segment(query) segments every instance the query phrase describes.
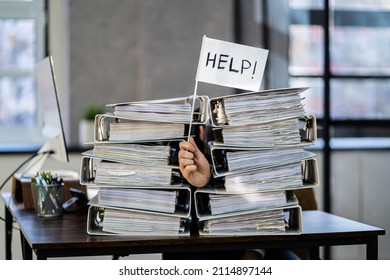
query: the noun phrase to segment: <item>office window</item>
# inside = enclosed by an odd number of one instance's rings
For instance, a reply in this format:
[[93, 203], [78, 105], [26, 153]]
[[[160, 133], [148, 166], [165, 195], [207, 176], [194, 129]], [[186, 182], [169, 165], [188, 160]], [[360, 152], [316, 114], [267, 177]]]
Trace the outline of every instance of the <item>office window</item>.
[[[337, 143], [337, 138], [342, 137], [354, 138], [357, 148], [361, 140], [369, 138], [374, 149], [376, 143], [374, 138], [390, 138], [390, 47], [390, 0], [371, 1], [367, 0], [341, 0], [335, 1], [313, 0], [289, 0], [291, 14], [289, 31], [290, 41], [289, 73], [291, 86], [309, 86], [310, 90], [306, 94], [305, 105], [308, 111], [316, 113], [321, 127], [329, 130], [332, 143]], [[324, 122], [328, 127], [321, 126]]]
[[390, 47], [390, 0], [380, 0], [376, 1], [364, 0], [289, 0], [290, 15], [289, 36], [290, 40], [289, 51], [289, 64], [290, 86], [311, 87], [306, 93], [304, 102], [307, 111], [312, 112], [317, 116], [318, 128], [318, 136], [323, 154], [323, 207], [325, 211], [331, 212], [331, 188], [330, 184], [331, 172], [331, 155], [334, 149], [361, 149], [390, 148]]
[[30, 1], [0, 1], [0, 112], [0, 128], [2, 137], [0, 139], [0, 150], [3, 151], [27, 150], [34, 149], [42, 143], [42, 139], [36, 128], [38, 117], [37, 99], [36, 86], [34, 72], [35, 63], [44, 57], [45, 19], [44, 0], [32, 0]]

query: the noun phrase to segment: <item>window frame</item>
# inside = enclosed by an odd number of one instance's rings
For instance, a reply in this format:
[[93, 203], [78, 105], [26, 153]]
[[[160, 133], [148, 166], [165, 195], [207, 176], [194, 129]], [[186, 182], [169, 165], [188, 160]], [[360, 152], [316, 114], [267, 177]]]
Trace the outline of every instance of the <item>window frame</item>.
[[[290, 24], [317, 25], [322, 26], [324, 35], [323, 46], [324, 57], [322, 74], [309, 75], [303, 74], [294, 74], [289, 72], [290, 78], [317, 78], [322, 79], [324, 87], [323, 92], [324, 116], [317, 119], [319, 126], [323, 128], [323, 135], [330, 134], [324, 140], [325, 144], [332, 142], [332, 148], [339, 149], [343, 149], [358, 148], [362, 147], [375, 149], [380, 148], [390, 148], [390, 136], [388, 141], [383, 141], [383, 138], [374, 136], [370, 138], [371, 145], [367, 145], [367, 137], [353, 137], [349, 140], [355, 144], [349, 145], [343, 145], [345, 139], [341, 141], [337, 141], [339, 137], [330, 135], [331, 130], [336, 129], [352, 127], [360, 129], [367, 128], [381, 128], [390, 127], [390, 119], [376, 119], [364, 118], [342, 119], [332, 118], [330, 109], [331, 81], [338, 79], [376, 79], [380, 80], [385, 79], [390, 79], [390, 74], [348, 74], [350, 75], [332, 73], [330, 65], [331, 37], [330, 29], [335, 25], [340, 26], [366, 26], [373, 27], [390, 26], [390, 11], [372, 10], [361, 11], [361, 10], [354, 11], [346, 10], [332, 10], [328, 0], [324, 0], [323, 7], [303, 8], [291, 9]], [[374, 20], [369, 21], [369, 25], [362, 25], [347, 16], [353, 13], [361, 15]], [[375, 15], [379, 14], [388, 15], [388, 19], [385, 23], [382, 21], [377, 21], [378, 17]], [[299, 18], [306, 18], [309, 13], [309, 23], [302, 23]], [[336, 21], [331, 22], [331, 18], [336, 18]], [[380, 141], [375, 141], [376, 137]]]
[[[38, 61], [44, 58], [47, 52], [47, 4], [45, 0], [32, 0], [28, 1], [0, 1], [0, 19], [35, 19], [36, 40], [35, 51], [36, 60]], [[17, 126], [1, 125], [0, 127], [3, 135], [7, 135], [7, 137], [3, 137], [0, 140], [0, 152], [26, 152], [35, 151], [44, 143], [39, 128], [39, 133], [36, 133], [38, 124], [36, 121], [36, 125], [27, 126]], [[0, 77], [21, 77], [30, 76], [35, 79], [35, 69], [27, 70], [9, 70], [0, 68]], [[39, 108], [36, 109], [37, 119], [40, 118]]]
[[[369, 150], [380, 149], [390, 149], [390, 137], [333, 137], [332, 133], [334, 129], [338, 129], [342, 127], [360, 129], [367, 127], [374, 129], [390, 128], [390, 119], [371, 119], [367, 118], [357, 119], [333, 119], [330, 111], [331, 101], [331, 81], [335, 79], [389, 79], [390, 75], [383, 74], [379, 75], [344, 75], [332, 73], [330, 60], [331, 60], [331, 31], [332, 26], [331, 17], [334, 16], [329, 0], [323, 0], [321, 7], [317, 6], [313, 8], [302, 9], [302, 7], [295, 10], [290, 8], [291, 18], [290, 24], [297, 24], [294, 19], [298, 20], [309, 11], [309, 22], [305, 25], [320, 25], [323, 29], [323, 69], [322, 74], [314, 75], [294, 75], [289, 72], [289, 76], [295, 78], [320, 78], [323, 82], [323, 104], [324, 110], [322, 118], [317, 118], [321, 147], [323, 154], [323, 207], [326, 212], [332, 212], [331, 197], [331, 155], [334, 150], [342, 150], [365, 149]], [[374, 13], [378, 11], [364, 11], [364, 13]], [[341, 24], [351, 24], [351, 22], [345, 22]], [[369, 15], [372, 19], [372, 14]], [[390, 26], [390, 19], [388, 23]]]

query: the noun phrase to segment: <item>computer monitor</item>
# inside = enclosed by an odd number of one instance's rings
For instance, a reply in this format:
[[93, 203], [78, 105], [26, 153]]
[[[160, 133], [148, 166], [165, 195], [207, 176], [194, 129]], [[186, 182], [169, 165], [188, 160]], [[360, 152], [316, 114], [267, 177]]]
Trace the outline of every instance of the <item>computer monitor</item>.
[[58, 95], [54, 71], [53, 58], [49, 56], [37, 63], [36, 68], [36, 75], [38, 98], [39, 118], [38, 116], [39, 123], [38, 127], [40, 127], [44, 143], [37, 153], [38, 154], [24, 169], [23, 174], [29, 173], [30, 175], [35, 173], [40, 170], [47, 157], [51, 157], [62, 162], [69, 162], [69, 158], [63, 126], [60, 108], [58, 99]]

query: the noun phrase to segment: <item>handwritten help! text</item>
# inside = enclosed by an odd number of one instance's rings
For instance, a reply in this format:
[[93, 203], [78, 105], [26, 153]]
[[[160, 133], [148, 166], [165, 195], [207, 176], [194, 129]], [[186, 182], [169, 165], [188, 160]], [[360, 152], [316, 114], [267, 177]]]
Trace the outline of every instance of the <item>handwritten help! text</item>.
[[250, 61], [246, 59], [242, 59], [238, 61], [235, 61], [234, 58], [226, 54], [218, 54], [216, 53], [212, 54], [208, 51], [206, 62], [206, 67], [210, 67], [228, 71], [240, 74], [244, 74], [244, 70], [247, 74], [247, 71], [251, 73], [252, 77], [251, 76], [252, 80], [254, 75], [256, 71], [257, 61], [251, 62]]
[[252, 91], [256, 91], [260, 89], [262, 79], [268, 54], [268, 50], [219, 40], [204, 37], [203, 39], [196, 80], [202, 82], [248, 90]]

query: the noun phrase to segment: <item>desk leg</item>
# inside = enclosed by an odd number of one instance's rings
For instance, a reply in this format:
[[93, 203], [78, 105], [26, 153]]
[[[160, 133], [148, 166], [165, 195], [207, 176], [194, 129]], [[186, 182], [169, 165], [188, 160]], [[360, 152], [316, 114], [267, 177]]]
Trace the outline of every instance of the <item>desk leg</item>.
[[23, 259], [26, 260], [32, 260], [33, 258], [32, 253], [32, 249], [28, 243], [22, 232], [20, 230], [20, 235], [22, 250]]
[[5, 218], [6, 222], [5, 226], [5, 230], [6, 252], [5, 251], [6, 256], [6, 260], [11, 260], [12, 258], [12, 232], [13, 218], [11, 212], [7, 209], [9, 208], [5, 207]]
[[366, 259], [369, 260], [378, 260], [378, 237], [376, 236], [377, 237], [370, 238], [366, 245]]

